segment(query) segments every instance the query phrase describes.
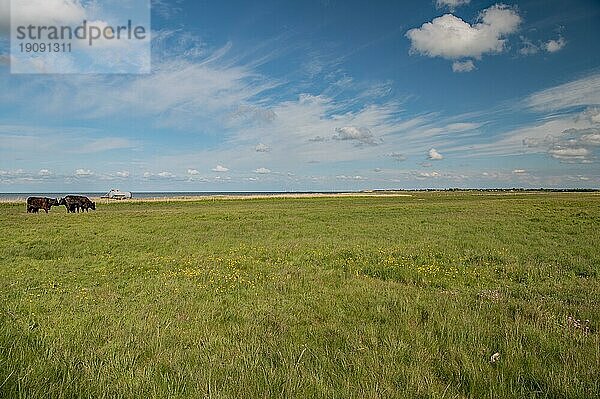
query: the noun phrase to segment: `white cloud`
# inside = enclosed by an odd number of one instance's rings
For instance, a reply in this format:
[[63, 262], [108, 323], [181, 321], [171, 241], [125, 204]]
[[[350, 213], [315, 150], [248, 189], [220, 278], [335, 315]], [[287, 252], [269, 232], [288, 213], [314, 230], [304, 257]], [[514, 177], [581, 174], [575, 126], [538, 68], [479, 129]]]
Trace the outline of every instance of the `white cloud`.
[[376, 145], [380, 143], [380, 140], [376, 139], [372, 133], [368, 128], [362, 127], [350, 126], [339, 128], [335, 129], [336, 133], [333, 137], [333, 139], [338, 140], [351, 140], [363, 144]]
[[582, 143], [591, 145], [600, 146], [600, 135], [599, 131], [594, 133], [587, 134], [580, 136], [580, 140]]
[[549, 150], [548, 152], [553, 158], [562, 160], [571, 161], [582, 161], [586, 159], [590, 155], [590, 151], [587, 149], [582, 147], [578, 148], [563, 148], [558, 146]]
[[116, 171], [116, 176], [122, 178], [128, 178], [130, 176], [130, 172], [128, 171], [118, 171], [117, 173]]
[[231, 119], [240, 123], [246, 123], [244, 124], [252, 123], [265, 124], [273, 121], [277, 116], [272, 110], [263, 108], [258, 106], [243, 105], [238, 107], [237, 107], [236, 111], [231, 114]]
[[50, 170], [46, 169], [41, 169], [38, 173], [38, 175], [44, 177], [51, 176], [52, 174], [52, 172]]
[[534, 110], [548, 112], [574, 107], [600, 104], [600, 74], [595, 74], [545, 90], [532, 94], [525, 99], [525, 105], [534, 109]]
[[590, 162], [593, 155], [593, 150], [600, 146], [600, 129], [596, 128], [578, 129], [573, 128], [563, 131], [559, 136], [549, 136], [535, 144], [542, 147], [549, 145], [548, 154], [556, 159], [572, 162]]
[[446, 7], [450, 9], [451, 10], [453, 10], [460, 6], [469, 4], [471, 0], [437, 0], [436, 3], [437, 7], [440, 8]]
[[433, 171], [431, 172], [419, 172], [417, 176], [423, 178], [436, 178], [441, 176], [440, 173], [436, 172], [437, 171]]
[[539, 47], [530, 40], [523, 36], [520, 37], [522, 44], [520, 50], [519, 48], [519, 53], [526, 56], [535, 54], [539, 52]]
[[474, 58], [479, 59], [486, 53], [499, 53], [505, 50], [506, 36], [516, 32], [522, 20], [515, 9], [502, 4], [496, 4], [481, 12], [478, 19], [478, 23], [472, 25], [451, 14], [446, 14], [422, 25], [421, 27], [409, 30], [406, 35], [411, 41], [411, 52], [417, 53], [431, 57], [440, 57], [451, 60], [457, 60], [467, 58]]
[[82, 22], [86, 17], [86, 12], [79, 0], [21, 0], [18, 2], [19, 6], [13, 9], [10, 9], [11, 0], [0, 0], [0, 33], [8, 33], [10, 26], [12, 12], [12, 22], [17, 25], [27, 25], [31, 24], [36, 25], [70, 25]]
[[153, 176], [154, 175], [150, 172], [144, 172], [143, 177], [145, 178], [149, 178]]
[[75, 151], [81, 153], [95, 153], [114, 150], [131, 148], [135, 147], [135, 143], [125, 138], [111, 137], [104, 138], [93, 140], [85, 144]]
[[429, 159], [434, 160], [440, 160], [444, 159], [443, 155], [438, 152], [435, 148], [431, 148], [429, 151], [428, 156], [429, 154]]
[[590, 122], [594, 124], [600, 124], [600, 107], [588, 107], [584, 112], [582, 116], [589, 119]]
[[257, 152], [261, 152], [265, 153], [266, 152], [270, 152], [271, 148], [267, 145], [263, 143], [258, 143], [260, 144], [256, 145], [255, 150]]
[[463, 62], [459, 61], [454, 61], [452, 65], [452, 68], [453, 72], [459, 72], [457, 73], [464, 72], [469, 72], [474, 70], [475, 69], [475, 65], [472, 60], [467, 60]]
[[415, 131], [419, 137], [428, 137], [437, 136], [441, 134], [450, 133], [458, 133], [470, 131], [478, 128], [482, 126], [482, 123], [461, 122], [457, 123], [450, 123], [444, 126], [427, 127], [427, 128], [423, 130], [415, 129]]
[[482, 126], [482, 124], [480, 123], [464, 122], [461, 122], [457, 123], [451, 123], [445, 126], [444, 129], [450, 132], [462, 132], [471, 130], [476, 129]]
[[[233, 106], [254, 101], [262, 93], [277, 86], [279, 82], [266, 78], [250, 68], [224, 59], [231, 46], [226, 46], [198, 62], [193, 62], [177, 54], [164, 62], [153, 62], [153, 74], [141, 75], [132, 75], [126, 78], [110, 75], [72, 75], [68, 81], [63, 81], [60, 85], [38, 79], [29, 86], [20, 88], [20, 99], [0, 92], [0, 101], [20, 102], [24, 106], [28, 104], [43, 113], [53, 115], [68, 106], [79, 119], [101, 119], [118, 115], [133, 115], [138, 118], [152, 117], [155, 127], [160, 128], [197, 129], [202, 131], [209, 122], [222, 128]], [[119, 97], [119, 105], [110, 99]], [[241, 124], [240, 128], [248, 128], [250, 124]]]
[[364, 177], [359, 175], [353, 176], [340, 175], [336, 176], [336, 179], [345, 180], [355, 180], [357, 181], [368, 180]]
[[193, 176], [198, 175], [201, 173], [198, 170], [194, 169], [188, 169], [187, 172], [187, 174]]
[[566, 45], [566, 40], [561, 36], [559, 36], [559, 38], [555, 40], [550, 40], [543, 45], [544, 49], [549, 52], [552, 53], [557, 52], [564, 48]]
[[164, 171], [159, 173], [158, 172], [157, 176], [163, 178], [172, 178], [176, 176], [170, 172], [166, 171]]
[[212, 169], [213, 172], [224, 173], [229, 171], [229, 169], [221, 165], [217, 165], [216, 167]]
[[527, 173], [526, 170], [522, 169], [516, 169], [511, 172], [514, 174], [523, 174]]
[[[280, 84], [274, 79], [266, 78], [248, 66], [241, 65], [239, 60], [226, 58], [226, 49], [196, 62], [171, 56], [166, 63], [157, 62], [153, 64], [154, 74], [127, 77], [113, 76], [75, 76], [66, 82], [42, 84], [41, 80], [35, 80], [29, 85], [17, 87], [10, 96], [0, 90], [0, 104], [16, 102], [28, 107], [34, 107], [44, 114], [52, 115], [68, 106], [77, 118], [101, 120], [105, 118], [133, 117], [139, 120], [150, 118], [154, 128], [177, 127], [200, 133], [225, 129], [227, 146], [219, 150], [192, 151], [184, 156], [163, 155], [160, 167], [153, 161], [154, 168], [186, 170], [201, 157], [207, 158], [212, 165], [228, 160], [236, 170], [251, 170], [255, 168], [256, 144], [263, 143], [274, 149], [269, 154], [269, 165], [275, 170], [283, 170], [282, 164], [304, 164], [312, 160], [332, 162], [346, 160], [367, 159], [376, 152], [376, 156], [395, 149], [376, 150], [375, 146], [365, 143], [382, 143], [381, 138], [398, 141], [411, 119], [400, 121], [402, 106], [397, 100], [372, 103], [331, 93], [319, 95], [300, 94], [297, 98], [279, 102], [264, 92]], [[271, 122], [262, 124], [248, 123], [232, 124], [230, 120], [231, 110], [243, 105], [256, 109], [255, 103], [269, 110], [276, 116]], [[339, 151], [340, 143], [356, 144], [355, 148], [345, 151]], [[121, 98], [118, 105], [110, 99]], [[346, 141], [332, 139], [333, 135]], [[318, 137], [319, 142], [309, 140]]]
[[271, 173], [271, 170], [263, 167], [256, 169], [254, 172], [258, 174], [267, 174]]
[[530, 126], [525, 126], [518, 129], [499, 134], [494, 141], [485, 143], [471, 144], [448, 148], [455, 153], [463, 153], [465, 157], [477, 156], [520, 155], [537, 153], [546, 154], [551, 157], [562, 161], [588, 163], [594, 162], [597, 152], [600, 147], [600, 126], [593, 122], [595, 114], [594, 108], [590, 108], [579, 114], [569, 114], [550, 117]]
[[75, 176], [78, 177], [89, 177], [94, 175], [94, 174], [91, 170], [87, 169], [80, 169], [82, 168], [75, 170]]

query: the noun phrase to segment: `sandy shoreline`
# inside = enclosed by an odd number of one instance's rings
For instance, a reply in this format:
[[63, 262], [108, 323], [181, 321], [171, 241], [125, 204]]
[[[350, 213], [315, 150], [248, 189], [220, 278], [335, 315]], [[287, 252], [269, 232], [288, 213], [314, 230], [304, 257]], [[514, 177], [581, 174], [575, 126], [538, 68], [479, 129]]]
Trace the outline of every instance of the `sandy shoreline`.
[[[412, 197], [414, 194], [404, 193], [396, 193], [392, 192], [386, 193], [381, 192], [367, 193], [351, 193], [312, 193], [266, 194], [232, 195], [225, 194], [215, 195], [196, 195], [172, 197], [165, 197], [135, 198], [123, 200], [114, 200], [97, 197], [90, 197], [91, 200], [101, 204], [116, 203], [129, 203], [152, 202], [174, 202], [197, 201], [231, 200], [252, 199], [265, 199], [269, 198], [288, 199], [311, 198], [362, 197]], [[26, 198], [17, 200], [13, 199], [0, 199], [0, 203], [10, 203], [25, 204]]]

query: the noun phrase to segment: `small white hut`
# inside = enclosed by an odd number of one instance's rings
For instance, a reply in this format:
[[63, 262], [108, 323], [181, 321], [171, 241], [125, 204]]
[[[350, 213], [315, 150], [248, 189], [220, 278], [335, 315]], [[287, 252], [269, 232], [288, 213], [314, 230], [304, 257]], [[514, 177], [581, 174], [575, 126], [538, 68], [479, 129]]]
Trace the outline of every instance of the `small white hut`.
[[118, 189], [112, 189], [104, 196], [102, 196], [102, 198], [115, 199], [119, 200], [126, 199], [131, 199], [132, 197], [132, 193], [130, 192], [125, 191], [121, 191]]

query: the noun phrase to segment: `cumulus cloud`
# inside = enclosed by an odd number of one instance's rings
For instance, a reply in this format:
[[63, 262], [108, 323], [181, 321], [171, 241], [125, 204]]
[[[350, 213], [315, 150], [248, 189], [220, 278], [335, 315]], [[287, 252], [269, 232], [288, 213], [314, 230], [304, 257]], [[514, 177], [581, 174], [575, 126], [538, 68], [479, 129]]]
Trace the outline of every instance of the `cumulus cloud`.
[[429, 154], [429, 159], [434, 160], [440, 160], [444, 159], [444, 156], [438, 152], [435, 148], [431, 148], [429, 151], [428, 156]]
[[451, 60], [458, 60], [466, 58], [480, 59], [485, 54], [503, 52], [506, 46], [506, 36], [516, 32], [522, 20], [519, 14], [514, 8], [501, 4], [496, 4], [481, 12], [477, 23], [472, 25], [457, 17], [452, 14], [446, 14], [422, 25], [421, 27], [412, 29], [407, 32], [406, 36], [411, 42], [411, 52], [420, 54], [430, 57], [439, 57]]
[[553, 39], [546, 41], [540, 41], [536, 44], [527, 38], [523, 36], [520, 37], [521, 41], [521, 46], [519, 50], [519, 54], [527, 56], [536, 54], [541, 51], [545, 51], [551, 53], [557, 52], [561, 50], [566, 46], [567, 42], [561, 34], [557, 39]]
[[128, 171], [118, 171], [117, 173], [116, 171], [116, 176], [122, 178], [128, 178], [130, 176], [130, 172]]
[[228, 172], [229, 170], [229, 169], [221, 165], [217, 165], [216, 167], [211, 170], [214, 172], [221, 173]]
[[462, 62], [460, 61], [455, 61], [453, 62], [452, 67], [453, 72], [469, 72], [474, 70], [475, 69], [475, 65], [473, 61], [471, 60], [467, 60]]
[[263, 143], [258, 143], [260, 144], [256, 145], [255, 150], [257, 152], [261, 152], [263, 153], [270, 152], [271, 148], [267, 145]]
[[[542, 138], [525, 138], [522, 145], [532, 148], [540, 148], [545, 149], [548, 155], [563, 162], [577, 163], [578, 162], [587, 163], [591, 162], [594, 155], [594, 151], [600, 147], [600, 127], [592, 127], [579, 129], [573, 128], [565, 130], [560, 135], [547, 135]], [[585, 117], [589, 110], [581, 114]]]
[[41, 169], [38, 173], [38, 175], [44, 177], [51, 176], [52, 174], [52, 172], [47, 169]]
[[89, 177], [94, 175], [94, 174], [91, 170], [87, 169], [76, 169], [75, 174], [76, 177]]
[[315, 136], [315, 137], [308, 139], [308, 141], [313, 142], [322, 142], [326, 141], [326, 138], [321, 136]]
[[435, 5], [439, 8], [447, 7], [448, 9], [453, 10], [460, 6], [469, 4], [471, 0], [437, 0]]
[[24, 175], [27, 173], [22, 169], [18, 169], [16, 170], [8, 171], [4, 170], [0, 170], [0, 176], [6, 176], [11, 177]]
[[170, 172], [166, 171], [164, 171], [159, 173], [158, 172], [157, 176], [163, 178], [172, 178], [176, 176]]
[[198, 170], [194, 169], [188, 169], [187, 172], [187, 174], [193, 176], [198, 175], [201, 173]]
[[516, 169], [511, 172], [514, 174], [523, 174], [527, 173], [526, 170], [522, 169]]
[[437, 171], [434, 171], [430, 172], [419, 172], [417, 175], [417, 177], [424, 178], [435, 178], [440, 177], [440, 173], [436, 172]]
[[543, 48], [547, 51], [551, 53], [557, 52], [564, 48], [566, 45], [566, 40], [561, 36], [559, 36], [559, 38], [555, 40], [550, 40], [545, 43], [544, 42]]
[[257, 168], [254, 172], [258, 174], [267, 174], [271, 173], [271, 170], [263, 167], [259, 168]]
[[363, 127], [349, 126], [344, 127], [335, 129], [336, 133], [333, 137], [333, 139], [342, 141], [349, 140], [354, 141], [360, 144], [376, 145], [381, 143], [381, 141], [375, 138], [373, 134], [368, 128]]

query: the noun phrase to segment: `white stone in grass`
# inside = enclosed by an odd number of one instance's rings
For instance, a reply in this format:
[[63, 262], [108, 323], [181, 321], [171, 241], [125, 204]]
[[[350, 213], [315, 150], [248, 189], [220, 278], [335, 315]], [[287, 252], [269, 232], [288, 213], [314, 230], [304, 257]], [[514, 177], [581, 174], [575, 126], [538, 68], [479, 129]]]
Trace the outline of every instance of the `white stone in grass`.
[[493, 354], [490, 359], [490, 363], [493, 363], [491, 364], [498, 362], [499, 358], [500, 358], [500, 354], [497, 352]]

